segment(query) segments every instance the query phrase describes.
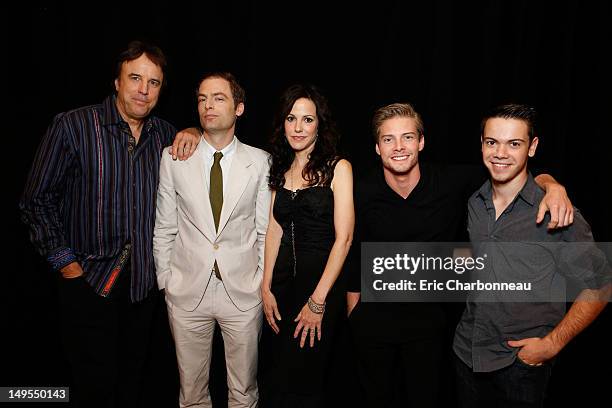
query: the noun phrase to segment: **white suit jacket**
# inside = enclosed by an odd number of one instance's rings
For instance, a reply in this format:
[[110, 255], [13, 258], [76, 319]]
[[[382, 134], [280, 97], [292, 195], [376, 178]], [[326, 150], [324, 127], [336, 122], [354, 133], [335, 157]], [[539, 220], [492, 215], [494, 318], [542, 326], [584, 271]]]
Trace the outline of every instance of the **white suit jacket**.
[[237, 142], [229, 173], [220, 218], [218, 232], [216, 232], [209, 197], [208, 184], [204, 178], [204, 165], [201, 151], [203, 143], [199, 143], [197, 152], [187, 161], [174, 161], [165, 148], [161, 162], [153, 246], [159, 289], [165, 289], [167, 299], [175, 306], [191, 312], [197, 307], [207, 288], [215, 259], [228, 295], [239, 310], [246, 311], [261, 303], [260, 286], [263, 273], [264, 246], [270, 208], [271, 193], [268, 187], [269, 155], [262, 150]]

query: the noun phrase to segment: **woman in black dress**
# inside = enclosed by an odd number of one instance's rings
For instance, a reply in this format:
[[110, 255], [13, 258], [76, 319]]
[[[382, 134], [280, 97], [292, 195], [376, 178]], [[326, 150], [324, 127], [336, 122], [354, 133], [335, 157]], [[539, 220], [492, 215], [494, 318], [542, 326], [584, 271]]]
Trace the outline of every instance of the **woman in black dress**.
[[337, 282], [352, 239], [354, 220], [351, 165], [348, 161], [339, 157], [336, 151], [338, 135], [330, 115], [327, 101], [314, 86], [295, 85], [288, 88], [282, 95], [271, 146], [271, 164], [269, 184], [273, 192], [270, 219], [266, 237], [262, 294], [266, 323], [263, 329], [261, 344], [260, 385], [262, 407], [318, 407], [324, 404], [323, 390], [330, 361], [333, 340], [338, 321], [344, 314], [344, 294]]

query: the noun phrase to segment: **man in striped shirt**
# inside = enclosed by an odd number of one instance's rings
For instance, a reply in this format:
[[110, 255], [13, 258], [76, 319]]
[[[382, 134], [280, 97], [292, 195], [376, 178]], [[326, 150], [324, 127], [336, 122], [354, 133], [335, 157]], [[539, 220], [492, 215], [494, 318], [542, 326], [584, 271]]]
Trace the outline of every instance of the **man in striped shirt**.
[[[32, 241], [40, 254], [46, 257], [52, 268], [60, 272], [59, 293], [62, 322], [62, 336], [73, 374], [72, 398], [80, 406], [138, 406], [140, 374], [145, 359], [152, 318], [158, 294], [152, 248], [156, 196], [162, 150], [172, 143], [176, 130], [167, 122], [150, 114], [157, 103], [164, 80], [165, 57], [160, 48], [135, 40], [119, 55], [115, 83], [116, 91], [100, 104], [77, 109], [56, 115], [39, 147], [20, 204], [23, 220], [29, 227]], [[179, 150], [179, 139], [174, 142], [174, 152], [198, 143], [198, 139], [187, 134]]]

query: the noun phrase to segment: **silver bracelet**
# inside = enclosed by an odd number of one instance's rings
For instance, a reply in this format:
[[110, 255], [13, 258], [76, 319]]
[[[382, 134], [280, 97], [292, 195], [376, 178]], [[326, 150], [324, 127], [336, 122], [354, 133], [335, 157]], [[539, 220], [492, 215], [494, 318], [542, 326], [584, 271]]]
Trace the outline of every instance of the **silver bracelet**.
[[312, 298], [310, 297], [309, 296], [307, 304], [309, 308], [313, 313], [318, 314], [323, 314], [325, 310], [325, 302], [321, 304], [314, 302]]

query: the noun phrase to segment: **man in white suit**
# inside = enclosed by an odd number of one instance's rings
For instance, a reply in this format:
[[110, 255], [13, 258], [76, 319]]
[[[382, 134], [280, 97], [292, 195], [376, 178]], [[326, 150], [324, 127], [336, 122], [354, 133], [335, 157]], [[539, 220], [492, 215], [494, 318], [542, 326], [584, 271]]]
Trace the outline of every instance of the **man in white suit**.
[[208, 386], [211, 351], [215, 322], [219, 324], [224, 339], [230, 407], [255, 407], [258, 400], [256, 376], [258, 339], [261, 327], [261, 308], [260, 288], [263, 266], [263, 253], [271, 196], [268, 186], [268, 153], [242, 143], [234, 135], [237, 118], [244, 112], [244, 92], [232, 74], [216, 73], [203, 77], [198, 90], [198, 110], [203, 131], [202, 140], [190, 161], [173, 161], [168, 153], [161, 160], [154, 239], [154, 252], [159, 288], [165, 290], [170, 325], [175, 342], [181, 383], [180, 407], [212, 407]]

